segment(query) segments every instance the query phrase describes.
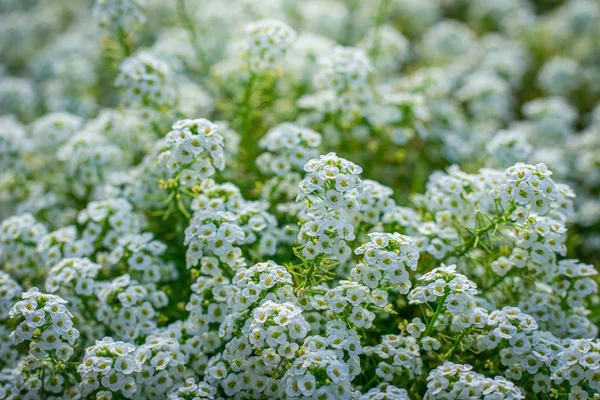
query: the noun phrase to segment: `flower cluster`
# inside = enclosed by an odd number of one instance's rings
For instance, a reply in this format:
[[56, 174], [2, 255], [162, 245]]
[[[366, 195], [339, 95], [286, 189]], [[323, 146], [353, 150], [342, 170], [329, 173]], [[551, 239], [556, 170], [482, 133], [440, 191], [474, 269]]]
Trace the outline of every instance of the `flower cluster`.
[[102, 340], [97, 340], [94, 345], [85, 349], [85, 354], [77, 369], [82, 379], [82, 394], [86, 396], [93, 395], [97, 398], [110, 398], [119, 394], [126, 398], [133, 398], [137, 391], [136, 374], [142, 371], [142, 364], [135, 352], [136, 348], [133, 344], [117, 341], [105, 336]]
[[465, 276], [456, 272], [456, 265], [447, 266], [443, 265], [425, 274], [418, 279], [424, 282], [428, 285], [415, 287], [408, 295], [409, 303], [416, 304], [437, 303], [437, 307], [436, 314], [443, 310], [447, 311], [453, 319], [452, 324], [461, 329], [465, 329], [474, 325], [481, 328], [485, 325], [487, 318], [487, 312], [477, 306], [475, 296], [477, 293], [477, 288], [476, 284]]
[[391, 286], [397, 289], [400, 294], [407, 294], [411, 287], [411, 283], [409, 279], [409, 270], [415, 271], [419, 258], [419, 252], [415, 245], [411, 243], [411, 239], [397, 233], [392, 234], [384, 233], [369, 233], [370, 241], [355, 249], [355, 254], [363, 256], [363, 261], [358, 264], [351, 272], [351, 277], [358, 282], [372, 289], [383, 287]]
[[223, 399], [568, 399], [599, 398], [600, 246], [600, 73], [598, 39], [600, 16], [598, 0], [531, 1], [527, 0], [288, 0], [194, 1], [127, 0], [0, 0], [0, 393], [0, 399], [172, 400]]
[[144, 107], [157, 108], [167, 107], [173, 103], [175, 94], [170, 81], [171, 72], [168, 65], [161, 60], [146, 52], [140, 52], [124, 60], [120, 68], [120, 72], [116, 80], [115, 85], [125, 91], [125, 99], [130, 103]]
[[204, 211], [196, 214], [191, 220], [190, 225], [186, 228], [184, 244], [188, 247], [186, 255], [186, 261], [188, 268], [193, 268], [200, 264], [200, 271], [205, 274], [214, 276], [222, 274], [220, 267], [227, 268], [234, 271], [245, 264], [241, 250], [237, 245], [243, 241], [245, 237], [244, 231], [237, 225], [234, 214], [220, 211], [212, 212]]
[[530, 211], [542, 216], [550, 211], [550, 203], [558, 197], [558, 191], [554, 182], [550, 177], [551, 173], [544, 164], [532, 165], [527, 165], [522, 163], [518, 163], [514, 166], [509, 168], [505, 171], [506, 183], [504, 183], [494, 190], [494, 195], [499, 198], [506, 209], [513, 208], [513, 215], [519, 218], [528, 218]]
[[102, 266], [92, 262], [86, 258], [64, 258], [59, 263], [52, 267], [48, 274], [45, 285], [45, 289], [50, 293], [58, 293], [66, 298], [75, 297], [89, 297], [95, 294], [99, 282], [95, 281]]
[[158, 310], [167, 306], [168, 298], [164, 292], [155, 288], [153, 284], [142, 285], [131, 279], [129, 275], [122, 275], [101, 287], [97, 294], [99, 304], [96, 314], [97, 320], [103, 323], [107, 329], [120, 339], [129, 341], [152, 334], [157, 326]]
[[281, 21], [270, 19], [266, 19], [260, 21], [254, 22], [246, 26], [245, 31], [246, 35], [244, 46], [244, 56], [249, 70], [253, 73], [257, 73], [276, 70], [279, 66], [294, 41], [296, 37], [296, 32], [288, 25]]
[[145, 0], [96, 0], [94, 9], [94, 13], [98, 18], [100, 26], [116, 34], [122, 35], [134, 29], [136, 25], [144, 23], [146, 19], [142, 6]]
[[284, 123], [271, 129], [260, 139], [259, 146], [268, 151], [262, 154], [256, 161], [258, 166], [263, 173], [283, 177], [291, 171], [300, 171], [308, 161], [317, 157], [318, 153], [316, 149], [321, 145], [321, 136], [313, 130], [289, 123]]
[[319, 71], [315, 77], [315, 86], [324, 93], [332, 97], [333, 108], [347, 111], [356, 109], [365, 106], [371, 99], [372, 94], [369, 85], [369, 77], [373, 70], [373, 67], [369, 59], [363, 50], [358, 48], [345, 47], [337, 46], [330, 53], [319, 60]]
[[30, 214], [22, 214], [24, 215], [10, 217], [0, 223], [0, 261], [9, 272], [16, 277], [21, 279], [25, 278], [39, 267], [40, 259], [37, 252], [38, 243], [47, 232], [46, 227], [42, 224], [36, 221], [34, 217]]
[[217, 170], [223, 170], [225, 163], [223, 145], [223, 139], [219, 132], [219, 126], [205, 119], [185, 119], [173, 124], [172, 129], [166, 136], [165, 143], [168, 149], [159, 155], [158, 161], [165, 164], [167, 168], [175, 173], [175, 180], [177, 184], [185, 188], [189, 188], [214, 175]]
[[41, 293], [36, 287], [22, 294], [23, 300], [16, 303], [9, 312], [9, 318], [19, 318], [23, 320], [11, 334], [11, 338], [16, 345], [25, 342], [29, 342], [29, 355], [36, 359], [42, 359], [48, 354], [62, 361], [67, 361], [74, 354], [73, 345], [79, 336], [79, 332], [73, 325], [71, 313], [66, 308], [66, 301], [57, 296]]
[[173, 264], [164, 262], [161, 256], [163, 255], [166, 249], [166, 245], [158, 240], [154, 240], [151, 233], [147, 232], [142, 234], [131, 234], [123, 236], [118, 240], [118, 244], [112, 251], [107, 259], [108, 263], [117, 267], [122, 267], [135, 279], [143, 283], [147, 283], [172, 280], [177, 278], [178, 273]]
[[472, 366], [448, 362], [430, 372], [427, 378], [427, 385], [428, 389], [423, 399], [431, 400], [438, 399], [458, 399], [466, 397], [475, 398], [479, 398], [487, 400], [492, 399], [507, 399], [516, 400], [525, 398], [519, 388], [513, 383], [499, 376], [492, 379], [472, 371]]

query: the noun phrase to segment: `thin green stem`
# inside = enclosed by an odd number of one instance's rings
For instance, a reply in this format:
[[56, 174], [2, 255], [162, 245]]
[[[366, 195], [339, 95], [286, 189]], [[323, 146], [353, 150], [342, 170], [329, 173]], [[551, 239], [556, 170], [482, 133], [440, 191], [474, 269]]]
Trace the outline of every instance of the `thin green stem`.
[[198, 38], [196, 29], [194, 23], [190, 17], [189, 13], [186, 8], [185, 0], [176, 0], [177, 15], [183, 25], [189, 33], [191, 43], [194, 48], [197, 57], [200, 63], [201, 70], [202, 74], [199, 75], [203, 77], [208, 70], [208, 63], [204, 54], [198, 43]]

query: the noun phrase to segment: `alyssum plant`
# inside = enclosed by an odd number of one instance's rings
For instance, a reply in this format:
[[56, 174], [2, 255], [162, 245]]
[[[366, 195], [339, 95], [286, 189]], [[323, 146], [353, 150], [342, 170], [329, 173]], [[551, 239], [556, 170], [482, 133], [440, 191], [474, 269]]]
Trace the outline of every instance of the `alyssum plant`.
[[545, 1], [380, 0], [274, 1], [97, 0], [93, 2], [6, 1], [0, 10], [0, 399], [353, 399], [361, 400], [408, 399], [600, 399], [600, 363], [598, 273], [593, 263], [598, 244], [600, 169], [600, 117], [597, 56], [600, 7], [594, 0]]

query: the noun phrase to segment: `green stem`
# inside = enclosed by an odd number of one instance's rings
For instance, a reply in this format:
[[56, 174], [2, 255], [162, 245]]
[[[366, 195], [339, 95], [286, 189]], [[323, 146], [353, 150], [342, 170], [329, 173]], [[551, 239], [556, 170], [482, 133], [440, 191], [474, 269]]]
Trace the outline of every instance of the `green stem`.
[[132, 52], [127, 40], [128, 39], [128, 35], [127, 34], [123, 28], [119, 28], [117, 36], [118, 40], [119, 43], [124, 53], [125, 57], [129, 57], [130, 56]]
[[201, 65], [201, 70], [202, 74], [199, 75], [203, 77], [208, 70], [208, 64], [206, 58], [199, 45], [198, 46], [197, 33], [194, 23], [190, 17], [185, 4], [185, 0], [176, 0], [177, 11], [178, 17], [184, 27], [188, 30], [190, 37], [191, 44], [194, 48], [197, 57]]
[[257, 75], [253, 73], [250, 73], [250, 77], [245, 87], [242, 105], [242, 117], [240, 130], [241, 140], [241, 149], [243, 157], [244, 167], [251, 169], [254, 164], [256, 148], [256, 141], [253, 134], [250, 132], [253, 113], [252, 101], [252, 96], [257, 79]]
[[379, 28], [384, 24], [385, 18], [388, 13], [389, 3], [390, 0], [381, 0], [378, 11], [375, 21], [375, 39], [374, 45], [371, 50], [369, 55], [371, 59], [371, 61], [375, 66], [380, 50], [380, 45]]
[[435, 311], [431, 319], [428, 323], [424, 334], [424, 337], [430, 336], [433, 331], [435, 322], [436, 322], [438, 316], [441, 312], [443, 308], [445, 297], [444, 298], [438, 299], [437, 306]]

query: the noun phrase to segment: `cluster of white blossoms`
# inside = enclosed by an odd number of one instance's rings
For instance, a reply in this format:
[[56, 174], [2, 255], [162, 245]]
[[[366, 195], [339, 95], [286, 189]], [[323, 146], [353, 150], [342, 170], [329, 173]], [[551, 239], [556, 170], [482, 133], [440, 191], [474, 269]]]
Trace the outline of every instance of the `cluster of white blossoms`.
[[292, 44], [296, 38], [296, 32], [288, 25], [284, 22], [272, 19], [266, 19], [248, 24], [245, 29], [246, 36], [243, 48], [245, 61], [250, 72], [257, 73], [276, 70], [284, 58]]
[[600, 69], [597, 61], [600, 6], [597, 0], [442, 0], [237, 0], [163, 0], [0, 0], [0, 399], [83, 400], [315, 399], [319, 400], [498, 399], [599, 399], [600, 387], [600, 277], [598, 273], [600, 241]]
[[419, 256], [418, 247], [411, 243], [411, 239], [397, 233], [392, 234], [386, 233], [369, 233], [370, 241], [355, 249], [355, 254], [363, 256], [363, 260], [351, 271], [351, 278], [372, 289], [383, 287], [394, 287], [400, 294], [407, 294], [411, 287], [409, 276], [409, 271], [414, 271], [417, 267]]
[[321, 143], [321, 135], [310, 129], [290, 123], [284, 123], [269, 130], [261, 139], [259, 143], [260, 147], [268, 151], [262, 154], [256, 161], [257, 165], [263, 173], [282, 177], [286, 175], [291, 171], [300, 171], [309, 160], [316, 158], [319, 154], [317, 150]]
[[[354, 226], [358, 225], [362, 230], [366, 230], [381, 221], [383, 215], [391, 211], [396, 205], [392, 197], [393, 193], [392, 189], [372, 180], [366, 179], [362, 181], [362, 189], [356, 189], [353, 194], [356, 198], [360, 208], [354, 212], [352, 216]], [[364, 226], [360, 226], [361, 222]]]
[[129, 234], [133, 234], [140, 231], [144, 222], [143, 217], [134, 211], [133, 207], [125, 198], [110, 198], [102, 201], [94, 201], [87, 204], [86, 208], [79, 212], [77, 219], [78, 224], [82, 227], [81, 232], [82, 239], [90, 243], [94, 243], [96, 248], [101, 248], [110, 251], [116, 247], [120, 239]]
[[547, 214], [550, 210], [550, 203], [558, 197], [558, 191], [554, 182], [550, 177], [551, 173], [547, 168], [545, 164], [529, 165], [518, 163], [514, 166], [509, 168], [505, 171], [505, 175], [507, 182], [501, 185], [496, 189], [494, 194], [500, 199], [506, 210], [512, 208], [512, 215], [518, 218], [526, 219], [529, 215], [529, 212], [533, 212], [539, 215]]
[[31, 214], [24, 214], [19, 216], [15, 216], [5, 219], [0, 225], [0, 259], [7, 271], [16, 278], [21, 279], [25, 278], [39, 267], [40, 259], [36, 250], [38, 241], [47, 233], [45, 226], [37, 221]]
[[297, 238], [301, 243], [305, 243], [302, 253], [307, 259], [314, 259], [317, 255], [334, 256], [341, 260], [347, 259], [352, 251], [345, 242], [355, 238], [353, 227], [345, 219], [345, 213], [358, 209], [358, 202], [353, 192], [362, 190], [362, 183], [358, 175], [363, 171], [360, 167], [350, 161], [337, 157], [333, 152], [316, 159], [310, 160], [303, 169], [307, 172], [306, 177], [299, 183], [297, 201], [305, 200], [307, 207], [306, 221], [302, 226]]
[[120, 68], [120, 72], [114, 84], [125, 91], [124, 100], [138, 106], [153, 108], [160, 108], [172, 105], [175, 95], [171, 80], [171, 72], [168, 65], [161, 60], [156, 58], [152, 54], [145, 52], [140, 52], [126, 59], [122, 64]]
[[64, 164], [65, 173], [71, 182], [72, 188], [72, 192], [78, 197], [85, 197], [91, 190], [104, 181], [109, 173], [119, 164], [122, 158], [122, 153], [120, 149], [114, 145], [104, 137], [90, 132], [80, 132], [69, 139], [63, 146], [59, 148], [56, 154], [56, 159]]
[[133, 278], [143, 283], [167, 281], [177, 278], [178, 273], [173, 264], [164, 262], [162, 257], [167, 248], [165, 244], [157, 240], [153, 240], [152, 234], [148, 232], [141, 234], [132, 234], [126, 235], [120, 238], [117, 245], [112, 251], [107, 259], [108, 263], [115, 268], [121, 268], [126, 270], [131, 274]]
[[85, 349], [85, 354], [81, 363], [77, 368], [82, 380], [82, 395], [87, 396], [93, 395], [98, 399], [107, 398], [109, 399], [121, 394], [124, 398], [133, 398], [137, 392], [136, 373], [142, 373], [142, 364], [139, 358], [135, 353], [136, 347], [132, 344], [114, 340], [108, 336], [100, 340], [97, 340], [95, 344]]
[[228, 298], [229, 307], [236, 312], [243, 312], [265, 300], [269, 299], [284, 302], [296, 301], [292, 285], [292, 277], [285, 267], [281, 266], [269, 261], [270, 262], [258, 263], [248, 268], [242, 268], [238, 270], [232, 282], [237, 288], [232, 297]]
[[45, 289], [50, 293], [57, 293], [66, 298], [77, 297], [91, 297], [96, 291], [97, 284], [96, 279], [101, 268], [102, 267], [86, 258], [64, 258], [50, 269], [45, 284]]
[[79, 332], [73, 325], [71, 313], [66, 308], [66, 301], [57, 296], [42, 293], [35, 287], [22, 294], [23, 300], [16, 303], [9, 312], [9, 317], [23, 319], [11, 334], [11, 339], [15, 345], [25, 342], [29, 342], [29, 355], [34, 358], [42, 359], [48, 354], [62, 361], [67, 361], [72, 356], [74, 351], [72, 347], [79, 336]]
[[218, 211], [212, 212], [203, 211], [196, 214], [190, 221], [190, 225], [186, 229], [184, 243], [187, 247], [186, 262], [189, 269], [200, 265], [199, 270], [204, 274], [216, 276], [224, 273], [219, 267], [228, 268], [234, 271], [245, 264], [241, 249], [236, 245], [241, 244], [245, 236], [244, 232], [236, 222], [235, 215], [229, 212]]
[[116, 34], [121, 35], [128, 33], [136, 28], [136, 26], [144, 23], [146, 19], [143, 8], [145, 0], [96, 0], [94, 8], [94, 13], [98, 19], [100, 26]]
[[525, 398], [517, 386], [513, 383], [503, 378], [487, 378], [483, 375], [472, 371], [472, 366], [447, 362], [434, 370], [427, 376], [427, 391], [424, 398], [428, 400], [441, 399], [480, 398], [485, 400], [500, 399], [516, 400]]
[[39, 150], [53, 152], [73, 136], [82, 128], [83, 120], [81, 117], [65, 112], [54, 112], [46, 115], [34, 121], [31, 127], [31, 134], [39, 140], [36, 146]]
[[187, 119], [179, 121], [172, 125], [172, 130], [166, 135], [165, 142], [167, 149], [158, 155], [158, 162], [167, 166], [174, 174], [175, 182], [185, 188], [189, 188], [214, 175], [217, 170], [223, 170], [225, 162], [222, 137], [219, 133], [218, 125], [213, 123], [206, 119], [201, 118], [193, 120]]
[[349, 111], [366, 105], [371, 99], [372, 94], [370, 90], [369, 77], [373, 70], [372, 64], [364, 51], [358, 48], [344, 47], [339, 46], [332, 49], [330, 53], [322, 57], [319, 61], [319, 70], [315, 77], [315, 85], [325, 96], [331, 96], [331, 101], [334, 109], [344, 110]]
[[154, 284], [140, 284], [136, 281], [131, 279], [129, 275], [122, 275], [101, 287], [98, 293], [98, 308], [96, 312], [96, 317], [98, 321], [104, 324], [106, 329], [119, 339], [132, 340], [152, 334], [157, 327], [158, 311], [168, 305], [168, 297], [164, 292], [156, 288]]
[[485, 325], [487, 312], [477, 306], [475, 295], [477, 294], [477, 288], [476, 284], [463, 275], [456, 272], [456, 265], [446, 266], [442, 264], [442, 266], [424, 274], [418, 279], [428, 284], [425, 286], [419, 286], [414, 288], [408, 295], [409, 303], [416, 304], [436, 303], [437, 308], [435, 312], [437, 314], [443, 310], [448, 312], [452, 319], [451, 324], [458, 329], [464, 329], [469, 328], [474, 325], [481, 328]]

